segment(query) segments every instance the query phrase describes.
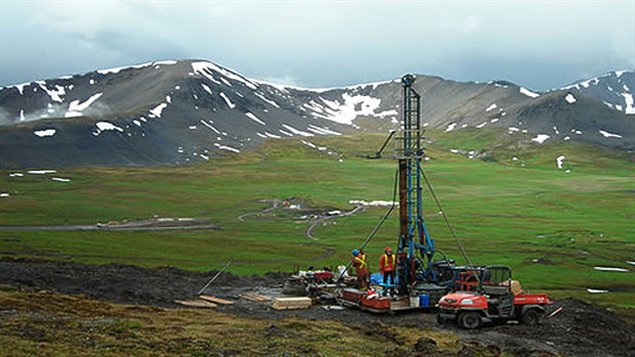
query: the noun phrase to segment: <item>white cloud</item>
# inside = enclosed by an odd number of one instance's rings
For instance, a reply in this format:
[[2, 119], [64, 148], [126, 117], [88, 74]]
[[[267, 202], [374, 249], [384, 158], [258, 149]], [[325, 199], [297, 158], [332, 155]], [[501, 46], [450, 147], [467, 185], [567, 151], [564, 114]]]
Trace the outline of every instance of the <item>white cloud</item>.
[[[422, 72], [462, 80], [507, 79], [537, 90], [578, 80], [585, 71], [593, 75], [617, 68], [633, 68], [635, 35], [631, 4], [627, 2], [574, 2], [539, 3], [522, 1], [493, 2], [371, 2], [362, 6], [357, 2], [215, 2], [111, 1], [73, 1], [27, 2], [3, 1], [0, 13], [0, 85], [166, 58], [206, 58], [231, 67], [251, 77], [281, 81], [292, 85], [325, 87], [397, 77], [406, 72]], [[567, 58], [565, 67], [553, 58]], [[539, 69], [548, 72], [543, 76], [535, 76]], [[538, 68], [532, 73], [527, 67]]]

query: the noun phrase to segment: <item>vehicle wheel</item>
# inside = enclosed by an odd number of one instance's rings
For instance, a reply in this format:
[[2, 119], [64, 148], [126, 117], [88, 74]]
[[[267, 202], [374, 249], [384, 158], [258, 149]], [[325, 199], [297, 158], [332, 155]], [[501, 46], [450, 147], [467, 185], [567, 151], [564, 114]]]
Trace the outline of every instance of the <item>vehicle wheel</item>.
[[460, 314], [458, 318], [458, 322], [459, 326], [465, 329], [476, 329], [480, 327], [482, 323], [481, 317], [479, 313], [475, 311], [467, 311], [469, 312], [464, 312]]
[[522, 323], [529, 326], [534, 326], [539, 324], [541, 319], [542, 315], [540, 312], [535, 309], [530, 309], [523, 314], [522, 319]]

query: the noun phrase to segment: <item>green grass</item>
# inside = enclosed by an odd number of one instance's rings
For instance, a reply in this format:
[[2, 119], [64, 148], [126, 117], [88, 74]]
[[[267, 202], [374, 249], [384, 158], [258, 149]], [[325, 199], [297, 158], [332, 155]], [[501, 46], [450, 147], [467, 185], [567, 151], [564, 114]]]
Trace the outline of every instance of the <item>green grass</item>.
[[130, 355], [139, 356], [176, 355], [197, 356], [220, 355], [259, 356], [283, 355], [294, 356], [376, 356], [413, 354], [417, 340], [423, 337], [433, 340], [439, 347], [432, 349], [435, 355], [453, 355], [465, 347], [480, 356], [500, 355], [488, 353], [488, 346], [459, 341], [457, 334], [418, 326], [402, 327], [386, 325], [350, 326], [334, 321], [308, 320], [297, 317], [279, 318], [262, 318], [223, 313], [207, 309], [173, 309], [115, 304], [87, 299], [82, 296], [71, 296], [45, 292], [22, 292], [0, 286], [0, 309], [11, 312], [4, 316], [0, 328], [0, 344], [3, 355], [20, 356], [115, 356]]
[[[150, 267], [166, 265], [201, 271], [219, 268], [226, 260], [233, 259], [231, 268], [235, 273], [248, 274], [290, 270], [293, 265], [335, 266], [347, 262], [350, 250], [364, 240], [385, 210], [377, 207], [355, 216], [338, 219], [314, 230], [317, 242], [305, 238], [306, 224], [283, 219], [267, 220], [248, 218], [243, 222], [236, 219], [240, 214], [259, 211], [267, 206], [260, 199], [300, 197], [317, 207], [324, 206], [350, 209], [349, 199], [391, 200], [396, 163], [392, 159], [368, 160], [360, 157], [376, 151], [385, 136], [368, 134], [352, 137], [309, 138], [339, 154], [330, 156], [301, 144], [298, 139], [278, 140], [266, 143], [261, 150], [187, 167], [121, 168], [81, 168], [60, 170], [56, 175], [73, 179], [68, 183], [52, 182], [49, 176], [39, 175], [11, 178], [5, 172], [0, 175], [0, 192], [9, 192], [12, 196], [0, 199], [0, 225], [92, 224], [114, 220], [142, 219], [157, 215], [165, 217], [204, 217], [222, 226], [220, 231], [104, 232], [0, 232], [0, 251], [4, 255], [67, 259], [89, 263], [120, 262]], [[478, 264], [508, 264], [527, 291], [547, 291], [558, 297], [573, 296], [620, 308], [635, 308], [635, 274], [595, 271], [593, 266], [610, 266], [634, 269], [625, 262], [635, 260], [635, 164], [626, 156], [572, 143], [509, 148], [503, 149], [491, 139], [500, 133], [484, 130], [475, 136], [456, 137], [434, 132], [429, 134], [434, 143], [428, 151], [431, 161], [426, 161], [426, 169], [445, 208], [472, 260]], [[428, 226], [440, 249], [463, 263], [438, 211], [429, 199], [426, 203]], [[382, 248], [396, 243], [397, 217], [393, 214], [367, 250], [372, 263], [377, 259]], [[486, 161], [449, 153], [450, 148], [485, 150], [490, 158]], [[556, 168], [555, 156], [566, 155], [565, 168], [572, 171], [567, 174]], [[591, 295], [586, 292], [587, 287], [615, 290], [609, 294]]]

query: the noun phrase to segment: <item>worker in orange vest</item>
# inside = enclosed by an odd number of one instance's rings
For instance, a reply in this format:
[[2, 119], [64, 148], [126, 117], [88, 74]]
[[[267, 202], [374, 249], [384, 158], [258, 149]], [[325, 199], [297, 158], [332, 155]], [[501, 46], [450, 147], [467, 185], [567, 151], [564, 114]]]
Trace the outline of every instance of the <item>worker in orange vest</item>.
[[352, 261], [353, 268], [354, 266], [356, 270], [357, 281], [358, 287], [365, 290], [368, 286], [368, 281], [369, 275], [368, 268], [366, 260], [366, 256], [363, 250], [354, 249], [352, 252], [353, 256]]
[[390, 247], [386, 247], [384, 251], [386, 253], [380, 257], [380, 271], [383, 276], [383, 283], [387, 284], [388, 279], [390, 276], [390, 284], [395, 284], [395, 271], [397, 262], [396, 256], [392, 253], [392, 249]]

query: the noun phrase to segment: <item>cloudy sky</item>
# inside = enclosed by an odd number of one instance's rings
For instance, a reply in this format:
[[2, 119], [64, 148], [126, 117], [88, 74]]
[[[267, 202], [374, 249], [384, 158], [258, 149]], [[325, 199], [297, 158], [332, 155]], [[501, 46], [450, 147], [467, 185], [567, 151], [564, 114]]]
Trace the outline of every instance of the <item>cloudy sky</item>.
[[482, 81], [505, 79], [540, 91], [617, 69], [633, 69], [635, 65], [635, 0], [559, 1], [341, 1], [99, 1], [52, 1], [0, 0], [0, 86], [161, 59], [205, 58], [233, 69], [250, 77], [306, 87], [328, 87], [395, 78], [407, 72], [437, 75], [449, 79]]

